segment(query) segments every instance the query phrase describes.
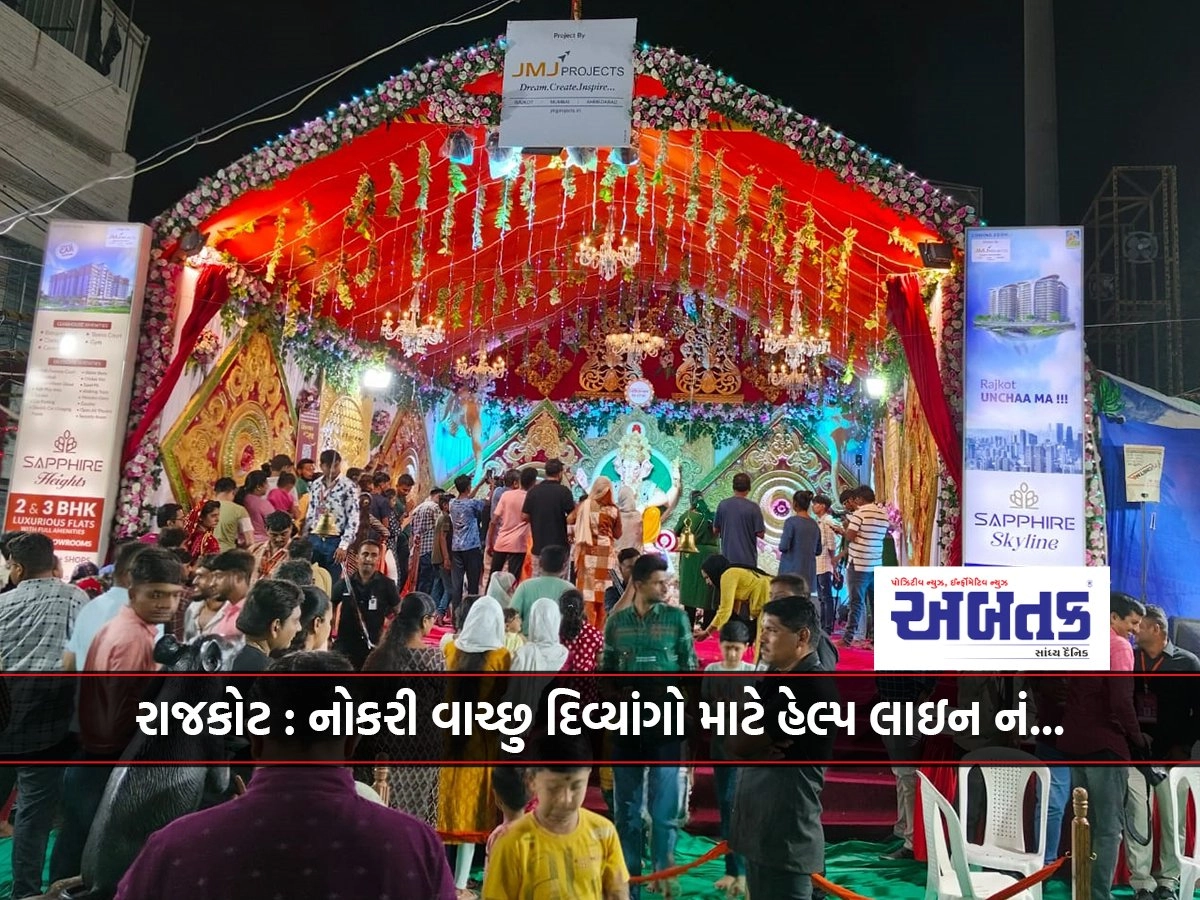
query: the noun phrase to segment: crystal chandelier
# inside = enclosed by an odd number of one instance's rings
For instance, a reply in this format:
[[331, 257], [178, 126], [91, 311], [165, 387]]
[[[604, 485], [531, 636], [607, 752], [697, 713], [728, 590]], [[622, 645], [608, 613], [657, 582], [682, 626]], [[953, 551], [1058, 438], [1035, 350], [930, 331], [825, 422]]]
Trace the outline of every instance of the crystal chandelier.
[[772, 365], [771, 369], [768, 375], [768, 381], [772, 386], [784, 389], [791, 394], [797, 394], [809, 385], [811, 378], [807, 364], [803, 363], [797, 367], [793, 367], [786, 364], [781, 365], [777, 363]]
[[581, 242], [576, 258], [578, 263], [587, 268], [597, 269], [604, 280], [610, 281], [616, 277], [621, 266], [630, 267], [635, 266], [640, 259], [640, 249], [636, 242], [631, 242], [627, 237], [621, 237], [619, 246], [614, 247], [615, 235], [611, 225], [605, 231], [599, 245], [594, 244], [590, 236]]
[[498, 355], [493, 362], [488, 362], [486, 346], [482, 341], [478, 350], [473, 358], [465, 356], [460, 357], [455, 364], [455, 373], [459, 378], [475, 382], [477, 386], [484, 387], [505, 376], [507, 369], [504, 359]]
[[777, 328], [768, 331], [763, 338], [763, 349], [767, 354], [782, 353], [786, 370], [795, 371], [802, 369], [809, 360], [829, 354], [831, 347], [827, 330], [811, 334], [805, 332], [800, 306], [799, 297], [793, 297], [793, 305], [790, 318], [790, 327], [787, 335]]
[[642, 361], [647, 357], [657, 357], [666, 344], [662, 337], [641, 329], [639, 317], [635, 315], [631, 330], [626, 333], [609, 334], [606, 338], [606, 347], [613, 354], [625, 357], [629, 367], [639, 372]]
[[394, 321], [390, 311], [385, 313], [380, 332], [384, 339], [399, 343], [405, 355], [411, 357], [425, 352], [429, 346], [441, 343], [445, 340], [445, 329], [441, 319], [431, 319], [426, 324], [420, 321], [417, 297], [415, 291], [411, 306], [398, 320]]

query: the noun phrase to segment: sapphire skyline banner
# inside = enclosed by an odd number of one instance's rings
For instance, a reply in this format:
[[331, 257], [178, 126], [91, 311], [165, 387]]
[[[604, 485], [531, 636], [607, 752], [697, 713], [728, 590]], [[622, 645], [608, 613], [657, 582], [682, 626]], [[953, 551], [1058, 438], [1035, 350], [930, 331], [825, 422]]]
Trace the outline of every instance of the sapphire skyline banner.
[[1082, 303], [1083, 261], [1082, 229], [1075, 226], [967, 230], [967, 245], [964, 373], [963, 560], [966, 565], [1017, 566], [1078, 566], [1085, 561], [1085, 485], [1083, 472], [1084, 374]]

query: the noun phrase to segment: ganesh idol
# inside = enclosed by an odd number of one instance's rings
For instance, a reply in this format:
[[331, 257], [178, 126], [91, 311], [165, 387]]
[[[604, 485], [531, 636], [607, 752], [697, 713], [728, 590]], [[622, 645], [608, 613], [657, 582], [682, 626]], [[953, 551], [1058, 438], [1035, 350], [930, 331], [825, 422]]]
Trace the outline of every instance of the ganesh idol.
[[652, 549], [660, 531], [663, 518], [671, 513], [678, 504], [682, 489], [681, 463], [677, 459], [670, 467], [670, 486], [666, 491], [651, 478], [655, 464], [650, 444], [641, 425], [636, 422], [630, 425], [618, 444], [611, 465], [616, 474], [617, 487], [614, 495], [622, 518], [622, 533], [615, 546], [616, 553], [628, 547], [639, 550]]

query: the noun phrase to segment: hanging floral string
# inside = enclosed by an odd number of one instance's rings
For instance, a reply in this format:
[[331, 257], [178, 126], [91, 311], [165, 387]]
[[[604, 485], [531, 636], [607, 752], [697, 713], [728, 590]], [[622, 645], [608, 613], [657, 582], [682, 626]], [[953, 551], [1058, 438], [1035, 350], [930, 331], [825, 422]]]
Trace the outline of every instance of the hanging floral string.
[[426, 221], [423, 214], [418, 220], [414, 230], [411, 254], [411, 270], [414, 283], [419, 280], [425, 267], [426, 255], [424, 243], [426, 227]]
[[756, 178], [752, 173], [744, 177], [740, 180], [736, 215], [734, 222], [735, 226], [736, 244], [735, 253], [731, 260], [731, 269], [735, 272], [740, 271], [748, 259], [750, 248], [747, 235], [752, 225], [752, 220], [750, 210], [750, 202]]
[[522, 163], [523, 167], [520, 194], [520, 205], [525, 210], [529, 229], [534, 227], [536, 216], [535, 196], [536, 180], [536, 159], [532, 156], [525, 156]]
[[721, 225], [728, 216], [728, 206], [723, 193], [723, 178], [725, 149], [723, 148], [716, 153], [710, 175], [710, 201], [709, 212], [706, 224], [706, 248], [710, 254], [716, 251], [719, 240], [719, 230]]
[[317, 257], [316, 251], [308, 242], [309, 237], [313, 234], [317, 226], [314, 211], [311, 203], [306, 199], [301, 202], [302, 210], [302, 224], [296, 236], [300, 243], [300, 249], [303, 257], [310, 263], [316, 261]]
[[604, 173], [600, 181], [599, 192], [599, 196], [602, 202], [607, 203], [612, 203], [614, 198], [614, 190], [618, 177], [622, 174], [620, 166], [610, 160], [605, 166]]
[[564, 198], [569, 200], [574, 199], [576, 195], [577, 187], [575, 180], [574, 167], [569, 165], [563, 167], [561, 183], [561, 188]]
[[368, 249], [366, 265], [354, 277], [355, 284], [360, 288], [365, 288], [373, 282], [378, 274], [380, 257], [378, 243], [373, 241]]
[[482, 281], [476, 280], [473, 286], [471, 305], [471, 317], [472, 327], [478, 327], [482, 325], [484, 321], [483, 296], [484, 290], [484, 285]]
[[522, 278], [515, 295], [515, 299], [519, 308], [525, 308], [529, 301], [533, 299], [535, 292], [535, 280], [533, 266], [527, 261], [522, 264]]
[[701, 199], [702, 177], [701, 160], [703, 156], [703, 140], [701, 131], [697, 128], [693, 134], [691, 153], [691, 166], [687, 190], [687, 199], [683, 217], [688, 224], [695, 224], [698, 218]]
[[418, 196], [414, 207], [422, 212], [427, 211], [431, 179], [430, 151], [425, 143], [421, 143], [418, 148], [418, 173], [417, 177], [418, 187]]
[[465, 286], [460, 282], [455, 284], [451, 301], [450, 320], [450, 326], [454, 329], [461, 329], [463, 326], [463, 308], [465, 297]]
[[637, 196], [635, 204], [635, 213], [640, 219], [648, 212], [650, 200], [649, 195], [649, 185], [645, 167], [642, 164], [635, 167], [635, 182], [637, 189]]
[[275, 238], [271, 254], [265, 271], [264, 280], [267, 284], [274, 284], [277, 268], [282, 259], [285, 246], [286, 216], [286, 208], [278, 214], [275, 223]]
[[347, 229], [355, 230], [363, 239], [369, 242], [373, 240], [372, 221], [375, 211], [375, 185], [369, 174], [365, 173], [360, 177], [354, 194], [344, 216], [344, 224]]
[[514, 179], [507, 178], [502, 181], [500, 203], [495, 213], [494, 226], [503, 234], [510, 230], [510, 224], [512, 205], [512, 195]]
[[781, 183], [777, 183], [771, 189], [761, 238], [772, 246], [775, 256], [781, 255], [785, 251], [788, 234], [788, 226], [786, 212], [786, 190]]
[[482, 181], [476, 190], [476, 198], [473, 212], [472, 227], [472, 249], [477, 251], [483, 247], [483, 216], [487, 201], [487, 184]]
[[402, 203], [404, 190], [402, 173], [395, 162], [389, 162], [390, 184], [388, 194], [388, 204], [385, 210], [385, 215], [391, 218], [399, 218], [402, 213]]
[[662, 130], [660, 134], [654, 165], [654, 170], [651, 182], [654, 186], [658, 186], [662, 185], [666, 177], [666, 169], [668, 161], [669, 141], [669, 130]]
[[665, 226], [668, 231], [672, 228], [676, 213], [676, 205], [677, 186], [674, 179], [668, 179], [664, 193], [667, 205], [665, 220]]

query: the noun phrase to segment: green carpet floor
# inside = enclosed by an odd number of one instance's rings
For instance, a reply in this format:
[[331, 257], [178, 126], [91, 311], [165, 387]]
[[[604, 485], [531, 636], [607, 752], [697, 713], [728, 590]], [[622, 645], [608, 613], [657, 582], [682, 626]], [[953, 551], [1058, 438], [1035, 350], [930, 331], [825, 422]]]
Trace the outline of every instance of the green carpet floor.
[[[925, 864], [912, 861], [894, 861], [881, 858], [881, 851], [887, 848], [877, 843], [850, 841], [827, 846], [827, 877], [834, 883], [876, 900], [923, 900], [926, 874]], [[724, 895], [712, 890], [712, 884], [724, 875], [724, 864], [721, 858], [692, 869], [681, 878], [682, 897], [692, 900], [724, 900]], [[677, 858], [681, 863], [701, 856], [715, 844], [711, 839], [684, 834], [678, 843]], [[7, 898], [11, 891], [10, 838], [0, 841], [0, 897]], [[1052, 880], [1044, 885], [1043, 900], [1071, 900], [1067, 882]], [[1126, 887], [1113, 892], [1116, 897], [1128, 897], [1133, 894]]]

